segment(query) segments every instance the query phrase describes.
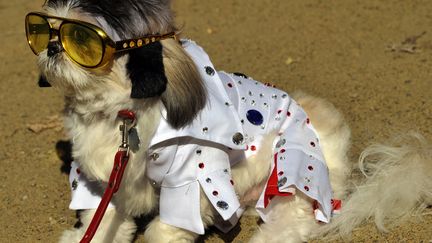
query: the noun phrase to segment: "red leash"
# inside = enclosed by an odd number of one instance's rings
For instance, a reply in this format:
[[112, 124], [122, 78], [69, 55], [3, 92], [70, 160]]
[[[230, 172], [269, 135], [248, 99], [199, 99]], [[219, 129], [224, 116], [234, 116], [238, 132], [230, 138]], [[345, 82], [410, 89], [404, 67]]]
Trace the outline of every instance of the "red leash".
[[126, 110], [122, 110], [118, 112], [118, 117], [122, 119], [124, 123], [119, 127], [122, 132], [122, 143], [120, 146], [118, 151], [115, 156], [113, 168], [109, 178], [108, 185], [104, 193], [101, 201], [96, 211], [90, 224], [87, 229], [85, 234], [80, 242], [81, 243], [88, 243], [92, 240], [101, 221], [106, 211], [107, 207], [113, 196], [118, 190], [127, 164], [129, 159], [129, 150], [128, 135], [129, 131], [136, 123], [136, 119], [135, 115], [132, 111]]

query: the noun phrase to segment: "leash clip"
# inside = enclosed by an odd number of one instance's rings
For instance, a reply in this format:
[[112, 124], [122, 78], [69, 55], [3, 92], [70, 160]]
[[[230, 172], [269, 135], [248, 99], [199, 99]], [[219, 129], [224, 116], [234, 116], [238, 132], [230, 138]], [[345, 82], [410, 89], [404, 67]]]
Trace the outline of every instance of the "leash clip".
[[132, 128], [136, 125], [136, 118], [135, 113], [129, 110], [120, 110], [118, 113], [118, 117], [122, 119], [122, 123], [119, 127], [120, 130], [122, 135], [122, 140], [121, 144], [119, 148], [119, 151], [127, 151], [127, 156], [129, 153], [129, 133]]

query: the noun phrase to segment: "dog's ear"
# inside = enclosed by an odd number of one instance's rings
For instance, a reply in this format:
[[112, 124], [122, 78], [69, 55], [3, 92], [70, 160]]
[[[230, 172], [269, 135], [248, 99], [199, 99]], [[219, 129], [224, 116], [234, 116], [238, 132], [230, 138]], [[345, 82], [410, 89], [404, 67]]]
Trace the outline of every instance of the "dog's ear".
[[175, 128], [181, 128], [191, 123], [198, 113], [203, 109], [206, 104], [207, 96], [206, 90], [204, 84], [195, 64], [183, 48], [176, 40], [170, 39], [166, 39], [161, 42], [163, 46], [163, 61], [165, 69], [165, 73], [168, 80], [166, 91], [161, 96], [162, 101], [167, 111], [167, 119], [170, 125]]
[[126, 66], [127, 68], [132, 85], [131, 98], [135, 98], [138, 99], [159, 96], [165, 91], [167, 84], [167, 78], [165, 75], [162, 53], [162, 46], [160, 42], [156, 42], [143, 47], [135, 49], [129, 52], [129, 60]]

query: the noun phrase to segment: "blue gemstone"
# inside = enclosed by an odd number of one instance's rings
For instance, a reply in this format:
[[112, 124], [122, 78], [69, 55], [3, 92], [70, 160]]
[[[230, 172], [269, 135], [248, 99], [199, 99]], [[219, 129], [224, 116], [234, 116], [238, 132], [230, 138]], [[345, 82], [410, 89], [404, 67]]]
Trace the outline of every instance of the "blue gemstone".
[[263, 116], [259, 111], [255, 110], [252, 109], [252, 110], [247, 111], [246, 116], [247, 120], [254, 125], [258, 126], [262, 124], [263, 124], [264, 121]]

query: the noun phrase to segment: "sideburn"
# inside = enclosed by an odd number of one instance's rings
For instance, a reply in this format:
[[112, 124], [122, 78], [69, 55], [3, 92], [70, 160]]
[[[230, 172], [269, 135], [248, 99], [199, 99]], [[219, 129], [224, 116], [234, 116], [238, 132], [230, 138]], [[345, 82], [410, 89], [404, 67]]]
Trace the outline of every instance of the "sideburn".
[[164, 69], [162, 53], [162, 46], [160, 42], [155, 42], [144, 47], [133, 50], [129, 52], [129, 60], [126, 66], [132, 83], [131, 98], [138, 99], [160, 96], [166, 89], [168, 81]]

